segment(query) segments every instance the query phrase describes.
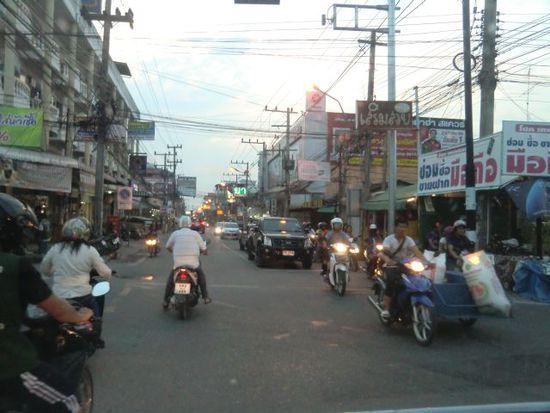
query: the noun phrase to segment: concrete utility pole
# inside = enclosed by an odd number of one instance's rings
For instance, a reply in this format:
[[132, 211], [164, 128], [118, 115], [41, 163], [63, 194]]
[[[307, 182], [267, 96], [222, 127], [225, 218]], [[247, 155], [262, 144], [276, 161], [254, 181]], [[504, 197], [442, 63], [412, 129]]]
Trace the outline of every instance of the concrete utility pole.
[[125, 15], [121, 15], [117, 8], [117, 14], [111, 16], [111, 0], [106, 0], [104, 12], [99, 14], [86, 12], [83, 7], [81, 13], [86, 20], [93, 20], [102, 21], [104, 25], [102, 52], [102, 58], [100, 74], [100, 83], [102, 86], [100, 92], [100, 112], [97, 138], [96, 157], [96, 177], [94, 207], [94, 234], [98, 237], [102, 235], [103, 231], [103, 210], [104, 176], [105, 148], [108, 128], [111, 122], [106, 112], [108, 104], [110, 106], [111, 85], [108, 79], [110, 36], [111, 27], [113, 22], [128, 22], [133, 29], [133, 13], [130, 8]]
[[262, 200], [267, 190], [267, 157], [266, 142], [257, 140], [253, 141], [249, 139], [245, 140], [241, 137], [241, 143], [245, 143], [253, 145], [262, 145], [261, 159], [262, 177], [261, 183], [259, 181], [260, 186], [260, 190], [262, 195]]
[[182, 145], [167, 145], [167, 148], [169, 151], [173, 149], [173, 154], [172, 152], [173, 160], [170, 162], [169, 160], [168, 164], [173, 168], [173, 206], [175, 209], [175, 202], [177, 198], [176, 176], [176, 171], [177, 165], [182, 163], [182, 160], [176, 160], [177, 154], [177, 149], [182, 149]]
[[497, 82], [495, 71], [496, 43], [497, 21], [497, 0], [485, 0], [485, 7], [483, 15], [483, 36], [482, 65], [479, 77], [481, 99], [480, 106], [480, 137], [484, 137], [493, 133], [494, 113], [494, 93]]
[[291, 167], [290, 152], [290, 114], [295, 114], [298, 112], [294, 112], [292, 108], [287, 108], [286, 111], [278, 110], [276, 106], [274, 109], [268, 109], [266, 105], [265, 111], [281, 113], [286, 113], [286, 126], [285, 147], [283, 159], [283, 167], [285, 175], [285, 200], [283, 212], [283, 216], [287, 217], [289, 216], [290, 198], [290, 171]]
[[469, 234], [475, 234], [476, 222], [476, 202], [475, 179], [475, 172], [473, 156], [473, 134], [472, 91], [471, 63], [470, 20], [470, 4], [469, 0], [463, 0], [463, 45], [464, 65], [463, 69], [464, 73], [465, 117], [465, 131], [466, 159], [465, 182], [466, 186], [465, 191], [465, 204], [467, 223], [467, 230]]
[[[387, 132], [388, 146], [388, 165], [389, 169], [388, 174], [388, 220], [387, 224], [388, 234], [393, 233], [394, 229], [396, 199], [397, 165], [397, 148], [396, 131], [392, 130]], [[396, 101], [396, 74], [395, 27], [396, 23], [395, 16], [396, 5], [394, 0], [388, 0], [388, 90], [388, 101]]]

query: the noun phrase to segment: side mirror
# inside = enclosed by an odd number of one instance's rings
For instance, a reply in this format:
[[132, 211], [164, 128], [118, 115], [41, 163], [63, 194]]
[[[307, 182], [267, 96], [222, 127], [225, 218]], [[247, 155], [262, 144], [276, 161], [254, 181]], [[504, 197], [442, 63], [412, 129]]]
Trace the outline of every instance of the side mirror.
[[95, 297], [106, 295], [110, 290], [110, 283], [107, 281], [101, 281], [94, 285], [92, 289], [92, 295]]

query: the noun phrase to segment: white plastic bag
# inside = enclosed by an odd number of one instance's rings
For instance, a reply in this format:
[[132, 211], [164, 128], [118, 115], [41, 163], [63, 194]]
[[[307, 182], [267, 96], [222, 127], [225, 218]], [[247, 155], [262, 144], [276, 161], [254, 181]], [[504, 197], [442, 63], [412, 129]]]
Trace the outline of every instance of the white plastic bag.
[[424, 250], [424, 256], [429, 263], [434, 264], [431, 268], [426, 269], [423, 274], [423, 275], [432, 280], [433, 283], [436, 284], [443, 283], [445, 279], [446, 265], [446, 257], [445, 253], [440, 254], [436, 256], [433, 251]]
[[464, 261], [462, 267], [465, 278], [473, 299], [478, 307], [509, 317], [511, 314], [511, 304], [507, 297], [499, 279], [496, 274], [494, 267], [486, 253], [482, 250], [462, 257]]

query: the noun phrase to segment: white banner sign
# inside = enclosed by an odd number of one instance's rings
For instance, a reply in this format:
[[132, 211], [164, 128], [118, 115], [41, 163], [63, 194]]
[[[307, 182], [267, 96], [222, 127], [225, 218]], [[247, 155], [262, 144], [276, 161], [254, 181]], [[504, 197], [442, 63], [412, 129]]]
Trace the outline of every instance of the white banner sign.
[[[418, 195], [427, 195], [439, 193], [460, 192], [465, 190], [466, 147], [464, 145], [451, 149], [421, 155], [419, 160], [418, 177]], [[491, 189], [500, 187], [503, 183], [500, 173], [501, 136], [497, 135], [496, 139], [493, 137], [480, 140], [474, 142], [474, 163], [476, 178], [476, 189]], [[510, 177], [504, 181], [514, 179]]]
[[197, 177], [182, 176], [178, 176], [177, 179], [177, 191], [180, 196], [196, 197], [196, 187]]
[[315, 181], [330, 182], [330, 162], [321, 162], [306, 160], [298, 160], [298, 179], [305, 181]]
[[502, 165], [502, 174], [508, 174], [530, 176], [550, 176], [550, 123], [532, 122], [503, 121], [503, 138]]
[[133, 192], [131, 187], [119, 187], [117, 191], [117, 199], [118, 209], [121, 210], [132, 210]]

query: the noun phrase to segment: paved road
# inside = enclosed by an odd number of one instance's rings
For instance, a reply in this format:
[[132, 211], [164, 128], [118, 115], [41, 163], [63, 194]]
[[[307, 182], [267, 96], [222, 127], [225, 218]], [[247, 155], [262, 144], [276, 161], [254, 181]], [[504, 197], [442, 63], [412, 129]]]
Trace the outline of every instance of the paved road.
[[416, 345], [410, 330], [402, 328], [385, 329], [367, 303], [368, 283], [360, 273], [355, 273], [348, 294], [340, 299], [322, 283], [317, 270], [304, 270], [298, 266], [280, 266], [268, 269], [257, 269], [238, 248], [236, 241], [221, 241], [214, 238], [210, 246], [210, 255], [202, 259], [214, 303], [200, 306], [189, 321], [179, 321], [174, 313], [163, 313], [160, 304], [166, 276], [172, 262], [165, 250], [156, 258], [146, 258], [144, 252], [126, 247], [121, 259], [110, 263], [122, 276], [113, 281], [113, 291], [108, 297], [105, 327], [106, 350], [96, 353], [90, 362], [96, 386], [96, 413], [249, 412], [324, 412], [539, 400], [547, 400], [550, 393], [550, 307], [524, 302], [516, 303], [512, 320], [481, 320], [471, 331], [449, 323], [440, 323], [437, 338], [429, 349]]

